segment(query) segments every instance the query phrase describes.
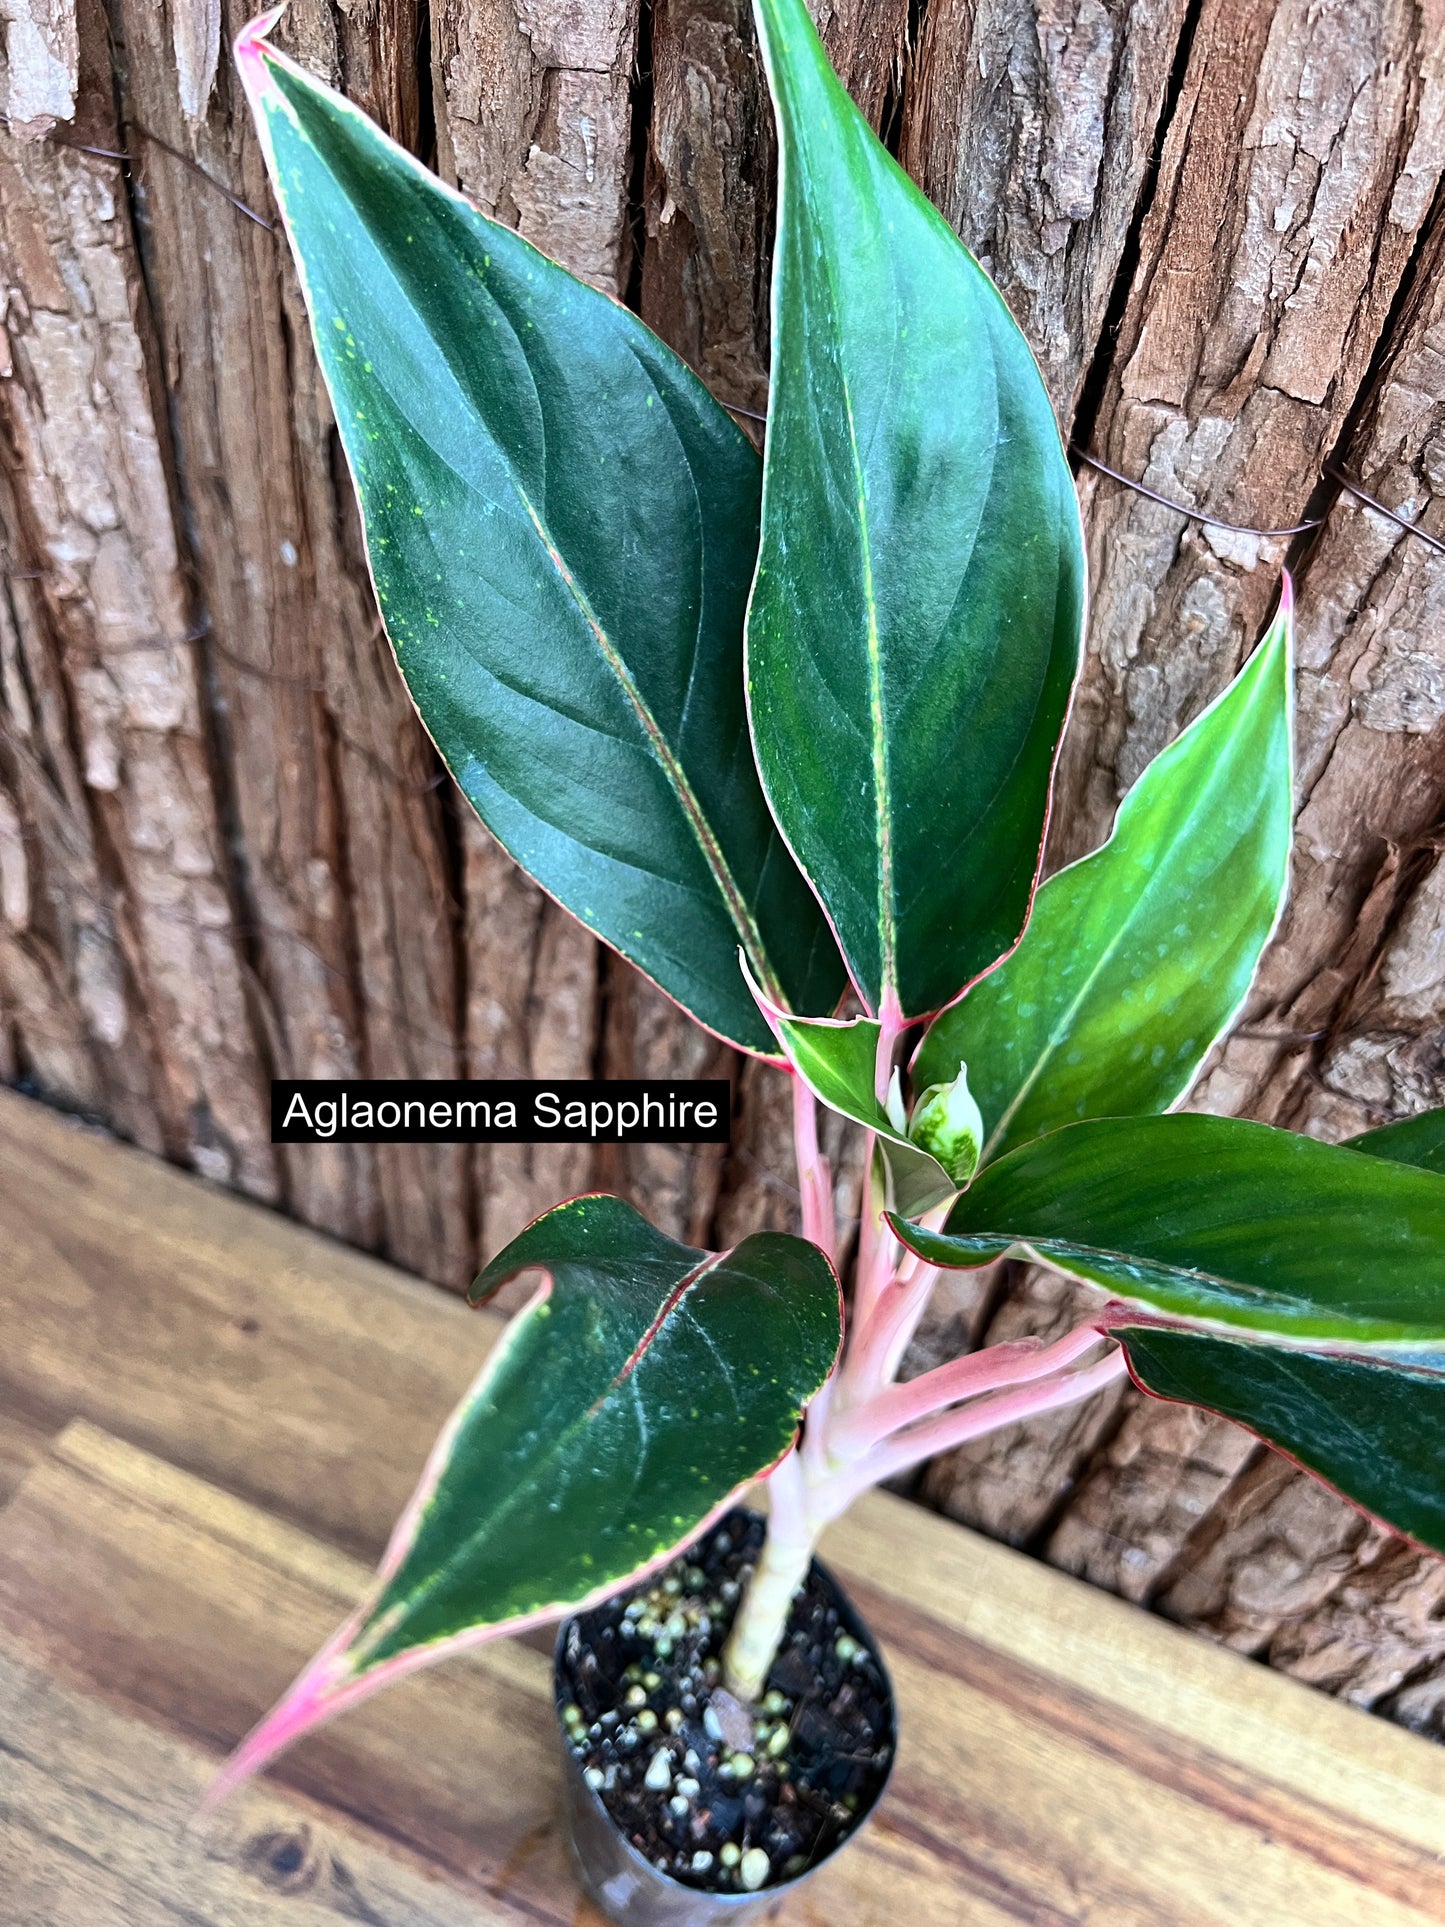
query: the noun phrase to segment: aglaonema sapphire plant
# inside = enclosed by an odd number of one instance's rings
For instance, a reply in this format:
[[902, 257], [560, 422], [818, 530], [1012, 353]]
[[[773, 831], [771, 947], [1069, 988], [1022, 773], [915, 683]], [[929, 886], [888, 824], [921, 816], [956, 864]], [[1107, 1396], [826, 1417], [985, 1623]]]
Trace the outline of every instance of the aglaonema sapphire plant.
[[[756, 1703], [820, 1531], [868, 1486], [987, 1430], [1087, 1398], [1128, 1371], [1145, 1391], [1233, 1417], [1402, 1533], [1445, 1550], [1445, 1130], [1437, 1113], [1334, 1147], [1255, 1123], [1174, 1110], [1240, 1008], [1285, 899], [1291, 829], [1291, 602], [1286, 580], [1275, 621], [1231, 685], [1138, 778], [1105, 845], [1038, 886], [1052, 775], [1081, 651], [1086, 583], [1076, 495], [1045, 391], [1027, 346], [986, 275], [883, 149], [832, 73], [801, 0], [755, 0], [781, 145], [769, 412], [763, 458], [678, 358], [630, 314], [451, 193], [361, 115], [248, 28], [236, 46], [358, 493], [377, 596], [402, 674], [449, 770], [492, 834], [547, 891], [712, 1031], [791, 1076], [804, 1235], [757, 1234], [723, 1255], [681, 1246], [613, 1197], [574, 1198], [534, 1222], [477, 1279], [476, 1297], [527, 1267], [546, 1274], [441, 1437], [369, 1597], [231, 1762], [238, 1779], [308, 1727], [401, 1674], [473, 1644], [605, 1600], [692, 1542], [751, 1480], [767, 1479], [769, 1534], [721, 1656], [726, 1690]], [[1097, 1288], [1087, 1319], [1057, 1343], [1004, 1343], [897, 1381], [939, 1267], [976, 1267], [1021, 1254]], [[868, 1184], [845, 1324], [831, 1172], [817, 1145], [820, 1101], [868, 1133]]]

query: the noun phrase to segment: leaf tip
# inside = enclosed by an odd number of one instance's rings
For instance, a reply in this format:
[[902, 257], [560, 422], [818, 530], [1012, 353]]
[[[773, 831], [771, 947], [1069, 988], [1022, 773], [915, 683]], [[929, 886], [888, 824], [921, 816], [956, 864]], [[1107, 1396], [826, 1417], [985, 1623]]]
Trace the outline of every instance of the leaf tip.
[[334, 1703], [335, 1672], [328, 1653], [306, 1668], [279, 1702], [231, 1753], [203, 1794], [198, 1811], [203, 1816], [214, 1812], [245, 1782], [267, 1766], [307, 1731], [325, 1721], [338, 1708]]
[[965, 1188], [976, 1173], [986, 1138], [984, 1120], [968, 1084], [966, 1063], [960, 1060], [955, 1078], [934, 1083], [917, 1100], [907, 1134], [910, 1140], [938, 1160], [957, 1190]]
[[266, 38], [285, 12], [289, 0], [280, 0], [280, 3], [249, 20], [237, 34], [233, 44], [234, 57], [248, 92], [255, 96], [265, 86], [264, 57], [270, 50], [266, 45]]

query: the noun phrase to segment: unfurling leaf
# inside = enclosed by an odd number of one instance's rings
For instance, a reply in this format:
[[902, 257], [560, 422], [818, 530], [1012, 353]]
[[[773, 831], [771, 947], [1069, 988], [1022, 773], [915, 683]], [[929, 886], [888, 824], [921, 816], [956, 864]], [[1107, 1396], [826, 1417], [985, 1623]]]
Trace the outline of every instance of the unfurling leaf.
[[899, 1238], [931, 1263], [969, 1268], [1013, 1252], [1054, 1266], [1170, 1323], [1226, 1328], [1321, 1349], [1387, 1348], [1395, 1356], [1445, 1362], [1445, 1181], [1435, 1175], [1247, 1121], [1203, 1115], [1089, 1121], [1052, 1132], [986, 1167], [954, 1206], [941, 1234], [895, 1222]]
[[1026, 344], [988, 277], [881, 145], [832, 72], [802, 0], [755, 0], [782, 153], [772, 309], [773, 358], [759, 564], [747, 625], [749, 698], [754, 741], [768, 796], [791, 847], [826, 906], [859, 991], [871, 1010], [924, 1016], [945, 1004], [1019, 938], [1037, 871], [1055, 752], [1080, 654], [1085, 572], [1076, 497], [1046, 392]]
[[1100, 849], [1052, 877], [1039, 891], [1028, 928], [1014, 953], [934, 1022], [913, 1065], [916, 1082], [931, 1083], [965, 1058], [990, 1129], [983, 1155], [989, 1161], [1048, 1131], [1084, 1118], [1162, 1113], [1187, 1092], [1207, 1052], [1236, 1016], [1283, 905], [1288, 877], [1292, 816], [1291, 594], [1287, 577], [1279, 614], [1265, 639], [1228, 689], [1149, 765], [1122, 803], [1112, 835]]
[[1137, 1383], [1154, 1396], [1201, 1406], [1244, 1425], [1376, 1518], [1437, 1552], [1445, 1553], [1445, 1376], [1390, 1364], [1174, 1330], [1125, 1326], [1115, 1328]]
[[681, 361], [622, 306], [581, 283], [450, 191], [347, 102], [261, 41], [265, 19], [243, 32], [236, 49], [311, 315], [314, 339], [361, 504], [368, 554], [385, 625], [418, 710], [461, 788], [503, 847], [561, 903], [714, 1031], [750, 1050], [768, 1050], [769, 1037], [736, 966], [738, 945], [780, 1004], [830, 1011], [845, 982], [836, 947], [766, 808], [750, 751], [743, 688], [743, 620], [758, 538], [760, 466], [752, 447]]
[[595, 1602], [673, 1552], [789, 1448], [804, 1408], [831, 1371], [841, 1339], [841, 1299], [836, 1275], [819, 1249], [793, 1236], [759, 1232], [720, 1256], [670, 1240], [617, 1198], [593, 1196], [573, 1200], [539, 1218], [490, 1264], [473, 1289], [485, 1293], [530, 1266], [546, 1271], [549, 1283], [508, 1326], [476, 1383], [450, 1419], [387, 1551], [375, 1591], [234, 1757], [222, 1780], [233, 1785], [306, 1730], [399, 1675], [490, 1638]]
[[978, 1168], [984, 1135], [982, 1115], [969, 1087], [966, 1063], [960, 1062], [956, 1077], [945, 1083], [938, 1083], [925, 1090], [917, 1102], [909, 1128], [910, 1141], [936, 1158], [951, 1178], [956, 1189], [966, 1186]]

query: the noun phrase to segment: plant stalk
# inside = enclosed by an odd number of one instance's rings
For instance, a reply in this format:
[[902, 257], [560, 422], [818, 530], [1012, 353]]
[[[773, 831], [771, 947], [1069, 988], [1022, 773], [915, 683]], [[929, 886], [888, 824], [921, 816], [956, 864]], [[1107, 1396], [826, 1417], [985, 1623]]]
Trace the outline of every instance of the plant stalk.
[[963, 1401], [1054, 1376], [1105, 1341], [1092, 1324], [1084, 1324], [1050, 1345], [1036, 1339], [1000, 1343], [951, 1361], [902, 1384], [889, 1383], [862, 1404], [840, 1412], [828, 1427], [834, 1460], [854, 1460], [906, 1426], [928, 1419]]
[[1126, 1376], [1125, 1354], [1117, 1346], [1096, 1363], [989, 1395], [944, 1411], [882, 1439], [870, 1452], [836, 1475], [826, 1498], [829, 1516], [836, 1516], [871, 1486], [910, 1470], [927, 1459], [1010, 1424], [1076, 1403]]
[[[911, 1253], [902, 1256], [865, 1184], [854, 1304], [843, 1362], [811, 1402], [800, 1439], [768, 1476], [769, 1516], [764, 1542], [722, 1654], [724, 1687], [746, 1705], [760, 1699], [822, 1530], [870, 1486], [960, 1442], [1026, 1417], [1076, 1402], [1113, 1381], [1125, 1367], [1119, 1350], [1082, 1369], [1070, 1369], [1102, 1340], [1091, 1322], [1047, 1346], [1035, 1341], [1004, 1345], [952, 1362], [902, 1386], [892, 1382], [938, 1273]], [[816, 1099], [804, 1080], [794, 1072], [794, 1134], [804, 1233], [835, 1259], [836, 1234], [831, 1172], [818, 1147]], [[880, 1081], [886, 1076], [898, 1028], [884, 1015], [877, 1068]]]
[[747, 1705], [761, 1698], [766, 1679], [784, 1635], [793, 1600], [808, 1575], [816, 1535], [810, 1528], [807, 1485], [799, 1452], [791, 1451], [767, 1481], [771, 1505], [761, 1556], [740, 1603], [723, 1655], [723, 1682], [728, 1691]]
[[795, 1156], [800, 1194], [803, 1235], [822, 1249], [836, 1266], [836, 1233], [831, 1166], [819, 1149], [817, 1123], [817, 1100], [802, 1076], [793, 1072], [793, 1111]]

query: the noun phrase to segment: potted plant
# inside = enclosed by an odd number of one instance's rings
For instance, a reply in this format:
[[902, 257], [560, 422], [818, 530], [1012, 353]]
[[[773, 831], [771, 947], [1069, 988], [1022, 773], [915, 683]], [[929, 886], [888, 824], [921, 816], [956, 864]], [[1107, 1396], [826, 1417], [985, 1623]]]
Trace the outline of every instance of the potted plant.
[[[1029, 349], [983, 271], [886, 153], [834, 77], [801, 0], [756, 0], [781, 149], [771, 392], [763, 459], [683, 364], [634, 317], [452, 194], [347, 103], [266, 44], [268, 14], [236, 43], [359, 497], [377, 598], [407, 686], [449, 769], [492, 832], [542, 886], [721, 1038], [778, 1064], [792, 1081], [803, 1236], [758, 1233], [721, 1255], [679, 1245], [614, 1197], [576, 1197], [537, 1219], [482, 1272], [474, 1296], [529, 1268], [545, 1274], [440, 1437], [366, 1601], [235, 1754], [222, 1788], [386, 1681], [499, 1634], [560, 1619], [558, 1700], [575, 1834], [588, 1880], [620, 1919], [693, 1921], [761, 1905], [849, 1836], [879, 1793], [893, 1755], [893, 1716], [880, 1657], [812, 1553], [822, 1529], [870, 1485], [989, 1429], [1089, 1397], [1128, 1371], [1143, 1390], [1231, 1416], [1402, 1533], [1445, 1550], [1445, 1120], [1436, 1112], [1335, 1147], [1250, 1122], [1175, 1109], [1240, 1007], [1285, 899], [1291, 828], [1291, 593], [1238, 677], [1137, 780], [1104, 846], [1038, 885], [1051, 779], [1080, 657], [1086, 589], [1076, 493]], [[977, 1266], [1020, 1253], [1098, 1288], [1086, 1321], [1056, 1343], [1002, 1343], [899, 1383], [899, 1366], [940, 1268]], [[845, 1318], [831, 1171], [817, 1144], [820, 1101], [868, 1134], [868, 1181]], [[767, 1526], [733, 1507], [752, 1480], [767, 1482]]]

